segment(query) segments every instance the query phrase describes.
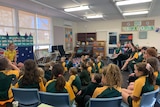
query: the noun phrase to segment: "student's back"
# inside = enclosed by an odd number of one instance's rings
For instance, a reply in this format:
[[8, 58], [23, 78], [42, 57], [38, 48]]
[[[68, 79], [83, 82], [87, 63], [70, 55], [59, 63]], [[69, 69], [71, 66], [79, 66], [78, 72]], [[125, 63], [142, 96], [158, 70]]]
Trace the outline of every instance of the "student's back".
[[[16, 66], [11, 63], [11, 61], [10, 61], [6, 58], [2, 56], [0, 58], [0, 105], [4, 105], [4, 107], [7, 102], [12, 102], [13, 100], [13, 95], [11, 89], [12, 85], [12, 81], [13, 79], [17, 79], [19, 76], [19, 70]], [[5, 70], [10, 66], [12, 70]]]
[[53, 79], [47, 82], [45, 86], [46, 88], [46, 92], [57, 93], [69, 93], [70, 101], [73, 101], [75, 97], [75, 96], [70, 84], [67, 82], [65, 80], [63, 76], [64, 72], [62, 65], [57, 63], [57, 64], [54, 65], [51, 72], [52, 72], [52, 77]]
[[40, 90], [41, 91], [45, 91], [45, 89], [43, 81], [41, 77], [40, 78], [40, 73], [38, 72], [37, 65], [34, 60], [30, 59], [27, 59], [24, 63], [24, 75], [22, 75], [18, 81], [18, 82], [15, 86], [15, 87], [20, 88], [36, 88]]
[[103, 74], [102, 72], [102, 81], [103, 87], [100, 87], [96, 88], [94, 92], [92, 97], [95, 98], [109, 98], [114, 97], [121, 96], [121, 90], [122, 76], [120, 70], [118, 66], [114, 64], [109, 64], [109, 65], [104, 67], [102, 70]]

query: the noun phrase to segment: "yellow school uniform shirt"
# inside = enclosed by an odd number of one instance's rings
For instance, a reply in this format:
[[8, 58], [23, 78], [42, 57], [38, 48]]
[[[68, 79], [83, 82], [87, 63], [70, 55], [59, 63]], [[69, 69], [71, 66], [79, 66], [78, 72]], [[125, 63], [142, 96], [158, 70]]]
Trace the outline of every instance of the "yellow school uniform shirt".
[[[102, 86], [104, 87], [100, 87], [96, 88], [92, 96], [92, 98], [95, 98], [99, 95], [104, 91], [110, 87], [107, 86]], [[121, 87], [114, 86], [113, 88], [120, 92], [121, 92]]]
[[8, 58], [10, 61], [14, 61], [14, 57], [15, 59], [17, 52], [16, 54], [16, 50], [10, 51], [12, 50], [8, 50], [4, 52], [4, 56]]
[[[132, 106], [135, 107], [139, 107], [141, 98], [141, 94], [146, 93], [144, 92], [142, 93], [142, 90], [144, 86], [147, 87], [145, 86], [146, 84], [145, 85], [147, 76], [142, 76], [140, 77], [135, 81], [134, 85], [134, 89], [132, 95], [133, 96], [135, 96], [139, 98], [139, 100], [137, 101], [132, 100]], [[148, 91], [153, 88], [152, 87], [151, 85], [146, 86], [151, 89], [146, 90]], [[154, 86], [153, 89], [154, 91]]]
[[160, 76], [158, 71], [154, 71], [154, 75], [156, 79], [156, 86], [155, 84], [154, 89], [157, 89], [160, 85]]
[[138, 52], [136, 52], [133, 57], [133, 58], [138, 59], [138, 55], [139, 57]]
[[[44, 91], [45, 92], [46, 91], [42, 78], [40, 76], [39, 89], [40, 87], [39, 91]], [[15, 86], [17, 88], [19, 88], [19, 82], [17, 82]], [[24, 77], [22, 76], [18, 79], [20, 80]], [[29, 86], [28, 88], [30, 88]]]
[[62, 66], [63, 66], [65, 72], [69, 71], [68, 70], [65, 62], [62, 62]]

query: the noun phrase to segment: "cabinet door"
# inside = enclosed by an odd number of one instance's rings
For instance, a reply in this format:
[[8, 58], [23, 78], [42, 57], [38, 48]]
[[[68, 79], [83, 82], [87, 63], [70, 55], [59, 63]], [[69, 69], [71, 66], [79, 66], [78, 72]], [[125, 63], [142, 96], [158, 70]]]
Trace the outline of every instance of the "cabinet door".
[[85, 42], [86, 40], [86, 33], [77, 33], [77, 41], [81, 41]]

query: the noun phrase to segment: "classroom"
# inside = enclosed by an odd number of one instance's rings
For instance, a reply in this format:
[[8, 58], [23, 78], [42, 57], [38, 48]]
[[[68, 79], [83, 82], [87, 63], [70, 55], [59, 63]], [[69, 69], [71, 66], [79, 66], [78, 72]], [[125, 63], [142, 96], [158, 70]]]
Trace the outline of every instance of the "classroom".
[[[160, 107], [160, 94], [156, 95], [159, 91], [160, 82], [160, 63], [160, 48], [159, 44], [160, 38], [160, 0], [0, 0], [0, 69], [2, 77], [0, 78], [0, 107], [10, 107], [14, 105], [14, 101], [18, 101], [19, 105], [32, 105], [42, 107], [58, 106], [87, 107], [96, 107], [105, 106], [103, 104], [109, 105], [107, 98], [115, 97], [119, 98], [117, 101], [119, 106], [115, 105], [115, 107], [138, 107], [145, 106], [145, 102], [142, 95], [150, 92], [154, 92], [154, 101], [147, 101], [152, 103], [154, 107]], [[16, 91], [28, 91], [20, 88], [32, 88], [39, 97], [37, 98], [37, 102], [31, 103], [25, 103], [16, 96]], [[53, 95], [57, 97], [63, 93], [69, 93], [62, 95], [67, 97], [68, 101], [63, 103], [65, 105], [61, 105], [56, 98], [53, 98], [56, 103], [51, 100]], [[147, 80], [149, 82], [138, 87], [136, 87], [142, 79], [144, 84]], [[5, 94], [3, 93], [4, 89], [1, 88], [4, 84], [6, 85]], [[112, 94], [107, 94], [112, 87]], [[45, 95], [47, 100], [42, 100]], [[10, 87], [11, 83], [15, 88]], [[91, 88], [95, 89], [89, 91], [87, 91]], [[142, 92], [136, 91], [142, 89]], [[47, 97], [46, 93], [51, 95]], [[14, 78], [9, 75], [13, 74]], [[6, 69], [10, 69], [6, 73]], [[26, 102], [30, 102], [27, 98]], [[99, 103], [96, 99], [100, 99]], [[87, 92], [91, 95], [88, 96]]]

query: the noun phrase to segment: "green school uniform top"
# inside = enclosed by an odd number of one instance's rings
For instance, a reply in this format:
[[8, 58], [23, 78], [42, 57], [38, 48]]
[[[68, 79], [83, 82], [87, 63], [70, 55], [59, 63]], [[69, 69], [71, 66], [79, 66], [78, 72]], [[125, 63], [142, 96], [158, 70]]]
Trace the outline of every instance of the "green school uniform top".
[[37, 83], [27, 84], [29, 85], [24, 85], [22, 84], [22, 80], [23, 76], [22, 75], [16, 84], [15, 87], [18, 88], [36, 88], [40, 91], [45, 91], [45, 89], [43, 81], [41, 77], [39, 78], [40, 80], [41, 81]]
[[14, 77], [18, 78], [19, 74], [19, 70], [7, 70], [9, 71], [5, 70], [7, 71], [1, 71], [0, 74], [0, 105], [2, 105], [6, 103], [7, 102], [12, 102], [13, 100], [13, 96], [11, 88], [12, 86], [12, 78], [16, 78]]
[[68, 82], [71, 86], [75, 94], [76, 93], [80, 90], [81, 90], [81, 81], [78, 75], [71, 75], [69, 78]]
[[115, 53], [118, 54], [122, 49], [122, 47], [118, 47], [115, 49]]
[[96, 88], [93, 94], [92, 98], [109, 98], [121, 96], [121, 87], [113, 86], [115, 87], [104, 86], [102, 87], [100, 87]]
[[46, 71], [45, 72], [45, 76], [44, 76], [46, 79], [48, 81], [52, 79], [52, 74], [50, 70]]
[[101, 86], [97, 83], [91, 82], [86, 88], [82, 90], [82, 96], [83, 96], [87, 95], [92, 96], [94, 91], [97, 87], [99, 87]]
[[90, 81], [90, 75], [87, 70], [82, 70], [82, 71], [79, 76], [81, 81], [81, 84], [84, 85], [88, 85]]
[[97, 63], [96, 66], [96, 73], [102, 73], [102, 68], [104, 65], [105, 64], [101, 61]]
[[[46, 88], [46, 92], [57, 93], [58, 93], [55, 87], [56, 81], [56, 79], [51, 79], [53, 80], [48, 81], [45, 86]], [[73, 101], [75, 97], [75, 95], [72, 89], [70, 84], [67, 82], [66, 82], [65, 86], [61, 93], [69, 93], [70, 101]]]
[[72, 66], [73, 68], [73, 64], [72, 61], [69, 61], [67, 64], [67, 69], [69, 70]]
[[139, 107], [142, 94], [148, 92], [153, 91], [154, 90], [154, 86], [150, 84], [147, 76], [143, 76], [139, 77], [135, 82], [134, 85], [134, 89], [132, 95], [133, 96], [137, 96], [135, 97], [141, 98], [137, 101], [132, 100], [132, 99], [129, 95], [128, 100], [128, 102], [130, 107]]

